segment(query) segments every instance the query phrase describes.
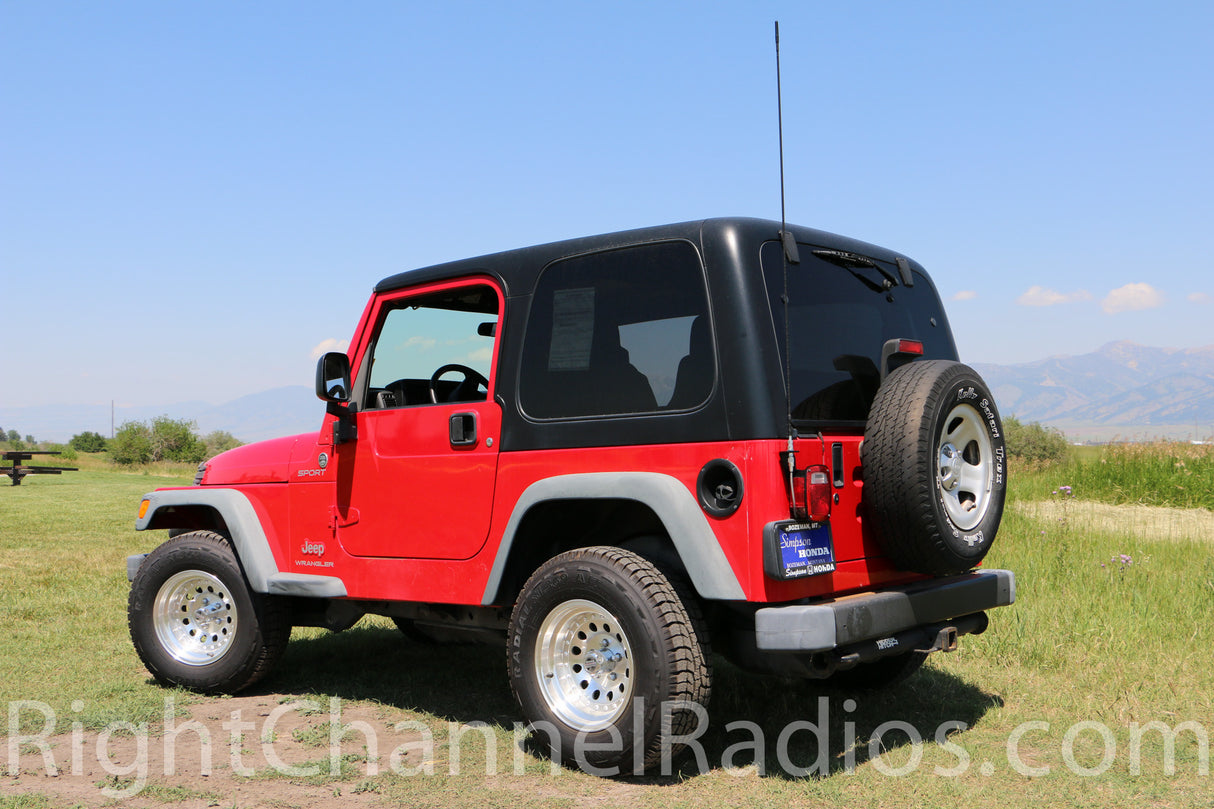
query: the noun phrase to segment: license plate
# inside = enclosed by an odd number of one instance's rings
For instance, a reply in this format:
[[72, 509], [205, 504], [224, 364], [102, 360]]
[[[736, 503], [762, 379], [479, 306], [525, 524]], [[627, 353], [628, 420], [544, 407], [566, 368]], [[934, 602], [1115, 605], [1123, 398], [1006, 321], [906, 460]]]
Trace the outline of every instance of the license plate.
[[836, 569], [831, 532], [829, 523], [810, 523], [784, 526], [777, 530], [778, 553], [784, 579], [810, 576], [831, 572]]

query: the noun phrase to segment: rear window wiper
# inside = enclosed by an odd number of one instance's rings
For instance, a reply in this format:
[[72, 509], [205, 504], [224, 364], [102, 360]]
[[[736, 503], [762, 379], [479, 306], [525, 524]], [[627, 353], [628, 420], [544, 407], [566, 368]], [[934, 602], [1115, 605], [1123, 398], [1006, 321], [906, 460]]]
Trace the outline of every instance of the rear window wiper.
[[[875, 292], [884, 292], [898, 283], [896, 277], [872, 259], [862, 255], [845, 251], [826, 249], [818, 249], [812, 251], [814, 255], [826, 261], [846, 269], [859, 280]], [[860, 268], [875, 269], [883, 277], [884, 281], [881, 285], [866, 276], [855, 271]]]

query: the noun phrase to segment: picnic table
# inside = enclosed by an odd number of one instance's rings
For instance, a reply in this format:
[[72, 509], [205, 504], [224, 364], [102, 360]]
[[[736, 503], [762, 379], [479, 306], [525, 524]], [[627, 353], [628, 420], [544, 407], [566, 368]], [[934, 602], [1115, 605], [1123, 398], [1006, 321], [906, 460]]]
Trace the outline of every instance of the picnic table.
[[11, 478], [13, 486], [20, 485], [23, 478], [30, 474], [60, 474], [65, 471], [78, 471], [78, 468], [53, 466], [32, 466], [22, 465], [23, 461], [32, 460], [34, 455], [61, 455], [59, 451], [23, 451], [7, 451], [0, 454], [4, 461], [10, 461], [13, 465], [0, 468], [0, 474], [6, 474]]

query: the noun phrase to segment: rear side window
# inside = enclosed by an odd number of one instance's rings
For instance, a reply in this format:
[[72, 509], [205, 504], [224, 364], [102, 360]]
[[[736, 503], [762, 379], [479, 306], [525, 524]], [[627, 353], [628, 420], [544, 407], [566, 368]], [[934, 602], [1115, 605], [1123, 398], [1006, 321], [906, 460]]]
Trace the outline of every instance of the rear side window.
[[682, 241], [651, 244], [586, 255], [555, 262], [542, 272], [533, 299], [524, 343], [519, 400], [524, 413], [538, 420], [662, 412], [692, 409], [703, 403], [713, 388], [716, 366], [703, 272], [698, 254], [692, 245]]
[[904, 338], [923, 341], [925, 359], [956, 359], [956, 350], [939, 298], [928, 280], [920, 275], [912, 287], [902, 284], [897, 266], [859, 256], [857, 261], [845, 261], [846, 254], [825, 250], [821, 253], [835, 255], [835, 260], [823, 260], [811, 245], [799, 244], [800, 263], [788, 267], [788, 342], [784, 341], [785, 324], [783, 252], [778, 242], [768, 242], [763, 245], [761, 259], [773, 323], [781, 354], [781, 368], [785, 369], [791, 348], [791, 403], [794, 422], [865, 422], [879, 385], [882, 347], [887, 339]]

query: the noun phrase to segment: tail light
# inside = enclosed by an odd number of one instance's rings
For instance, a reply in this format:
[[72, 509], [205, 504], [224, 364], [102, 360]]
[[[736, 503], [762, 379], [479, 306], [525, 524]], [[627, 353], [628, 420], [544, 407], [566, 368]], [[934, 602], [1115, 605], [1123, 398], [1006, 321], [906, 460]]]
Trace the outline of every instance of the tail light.
[[802, 470], [796, 470], [791, 477], [790, 510], [795, 519], [819, 522], [827, 520], [830, 515], [832, 496], [830, 475], [828, 467], [824, 465], [814, 465]]
[[808, 480], [808, 516], [811, 521], [820, 522], [827, 520], [830, 516], [831, 498], [830, 476], [828, 468], [823, 465], [816, 465], [808, 468], [805, 472], [805, 476]]

